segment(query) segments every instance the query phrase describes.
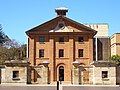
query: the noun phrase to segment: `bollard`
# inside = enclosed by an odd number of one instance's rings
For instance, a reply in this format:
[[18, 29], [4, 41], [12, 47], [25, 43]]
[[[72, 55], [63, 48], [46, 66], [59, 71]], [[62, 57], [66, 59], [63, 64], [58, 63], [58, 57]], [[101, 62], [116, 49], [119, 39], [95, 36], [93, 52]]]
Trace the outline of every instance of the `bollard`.
[[59, 90], [59, 81], [57, 81], [57, 90]]

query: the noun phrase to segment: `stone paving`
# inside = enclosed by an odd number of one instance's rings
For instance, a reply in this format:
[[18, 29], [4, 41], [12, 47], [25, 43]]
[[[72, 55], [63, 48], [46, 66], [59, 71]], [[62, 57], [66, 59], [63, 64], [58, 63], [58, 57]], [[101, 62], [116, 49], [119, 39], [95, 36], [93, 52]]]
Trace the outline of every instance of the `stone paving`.
[[56, 87], [54, 86], [0, 86], [0, 90], [56, 90]]
[[[59, 89], [60, 90], [120, 90], [120, 86], [109, 86], [111, 85], [107, 86], [79, 86], [71, 85], [73, 86], [69, 85], [61, 85]], [[48, 86], [49, 85], [45, 86], [33, 85], [19, 86], [11, 86], [7, 85], [9, 86], [1, 85], [0, 88], [0, 90], [57, 90], [57, 89], [56, 85], [50, 85]]]
[[111, 87], [107, 86], [65, 86], [65, 88], [64, 86], [62, 90], [120, 90], [120, 87], [112, 86], [113, 87], [109, 86]]

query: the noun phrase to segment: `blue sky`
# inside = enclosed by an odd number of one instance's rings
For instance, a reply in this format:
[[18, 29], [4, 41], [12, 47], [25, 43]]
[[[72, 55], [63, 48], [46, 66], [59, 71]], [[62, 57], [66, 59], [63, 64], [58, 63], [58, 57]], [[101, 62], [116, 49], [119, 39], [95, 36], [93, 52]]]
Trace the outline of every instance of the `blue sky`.
[[15, 39], [20, 43], [25, 43], [27, 42], [27, 38], [25, 32], [26, 31], [34, 27], [43, 23], [56, 17], [56, 15], [54, 11], [55, 8], [60, 7], [67, 7], [69, 10], [66, 16], [80, 23], [108, 23], [109, 25], [109, 34], [110, 36], [115, 33], [120, 33], [120, 0], [0, 0], [0, 24], [2, 24], [2, 26], [4, 33], [10, 37], [11, 39]]

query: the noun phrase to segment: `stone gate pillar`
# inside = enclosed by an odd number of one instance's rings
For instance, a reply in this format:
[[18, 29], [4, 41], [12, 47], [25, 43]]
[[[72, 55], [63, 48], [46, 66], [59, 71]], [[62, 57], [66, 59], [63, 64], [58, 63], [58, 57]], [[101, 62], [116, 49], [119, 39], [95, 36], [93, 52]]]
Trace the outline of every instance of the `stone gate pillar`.
[[72, 72], [73, 76], [73, 84], [79, 84], [79, 64], [80, 64], [78, 61], [74, 61], [73, 64], [73, 74]]
[[46, 61], [43, 62], [44, 67], [42, 68], [44, 68], [43, 73], [44, 78], [43, 79], [43, 84], [48, 84], [49, 81], [47, 80], [49, 80], [48, 71], [49, 73], [48, 69], [49, 71], [48, 64], [50, 64]]
[[50, 64], [46, 61], [45, 61], [41, 63], [42, 64], [34, 67], [34, 68], [36, 72], [37, 78], [37, 82], [35, 83], [42, 84], [48, 84], [49, 83], [48, 79], [49, 81], [48, 77], [50, 77], [48, 75], [49, 71], [48, 64]]

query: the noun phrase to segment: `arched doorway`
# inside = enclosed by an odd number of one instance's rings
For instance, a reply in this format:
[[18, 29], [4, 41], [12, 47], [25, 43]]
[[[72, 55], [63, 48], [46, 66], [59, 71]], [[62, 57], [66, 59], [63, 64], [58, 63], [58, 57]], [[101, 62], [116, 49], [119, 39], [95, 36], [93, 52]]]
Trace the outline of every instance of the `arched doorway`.
[[61, 66], [59, 68], [59, 81], [64, 81], [64, 68], [65, 67]]

